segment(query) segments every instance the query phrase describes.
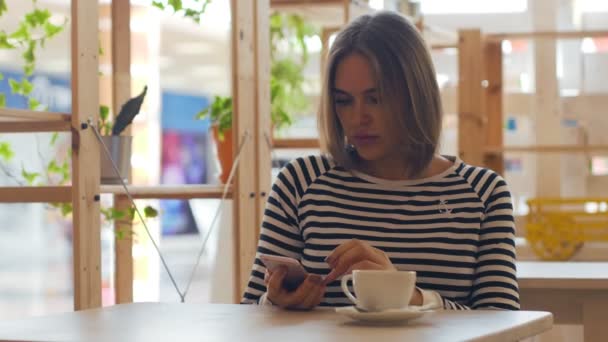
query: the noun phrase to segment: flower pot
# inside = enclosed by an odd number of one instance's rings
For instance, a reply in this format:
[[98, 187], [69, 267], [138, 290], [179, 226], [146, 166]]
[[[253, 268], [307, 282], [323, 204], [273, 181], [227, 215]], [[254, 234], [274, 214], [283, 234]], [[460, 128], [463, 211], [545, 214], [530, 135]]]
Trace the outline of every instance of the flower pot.
[[122, 178], [127, 184], [129, 181], [132, 138], [131, 136], [103, 136], [102, 140], [111, 154], [112, 158], [120, 173], [120, 176], [117, 175], [115, 170], [102, 145], [100, 145], [101, 180], [101, 184], [121, 184], [120, 179]]
[[233, 144], [232, 129], [225, 130], [223, 140], [219, 140], [219, 127], [216, 125], [212, 125], [212, 131], [213, 137], [215, 141], [217, 154], [220, 163], [221, 171], [219, 178], [222, 184], [226, 184], [228, 180], [229, 174], [231, 170], [233, 161]]

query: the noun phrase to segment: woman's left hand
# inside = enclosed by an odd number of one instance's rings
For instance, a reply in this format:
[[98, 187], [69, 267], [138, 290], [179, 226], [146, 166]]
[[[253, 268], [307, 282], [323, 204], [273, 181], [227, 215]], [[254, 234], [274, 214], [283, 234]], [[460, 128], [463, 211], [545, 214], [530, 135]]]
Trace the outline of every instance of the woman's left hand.
[[[397, 270], [388, 257], [385, 252], [370, 245], [366, 242], [355, 239], [346, 242], [334, 249], [326, 259], [332, 270], [325, 278], [323, 284], [326, 285], [343, 275], [350, 273], [354, 270]], [[416, 287], [411, 299], [410, 305], [422, 305], [423, 300], [421, 291]]]
[[324, 284], [328, 284], [343, 275], [351, 272], [354, 270], [397, 270], [388, 257], [383, 251], [372, 246], [366, 242], [357, 239], [353, 239], [335, 248], [326, 259], [332, 270], [325, 278]]

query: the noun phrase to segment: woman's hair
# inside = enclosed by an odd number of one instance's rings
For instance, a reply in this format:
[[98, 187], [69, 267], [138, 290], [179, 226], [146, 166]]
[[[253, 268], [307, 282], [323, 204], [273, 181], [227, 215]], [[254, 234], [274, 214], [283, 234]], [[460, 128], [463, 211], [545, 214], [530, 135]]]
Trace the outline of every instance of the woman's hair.
[[336, 114], [333, 91], [337, 67], [344, 58], [353, 53], [359, 53], [367, 58], [375, 75], [384, 118], [400, 132], [400, 145], [409, 177], [417, 176], [426, 169], [435, 154], [440, 136], [442, 121], [442, 106], [434, 68], [427, 46], [415, 26], [402, 16], [394, 12], [382, 11], [372, 14], [360, 16], [339, 32], [329, 52], [324, 77], [318, 121], [322, 149], [330, 154], [337, 164], [347, 168], [355, 167], [359, 159], [356, 153], [347, 146], [345, 134]]

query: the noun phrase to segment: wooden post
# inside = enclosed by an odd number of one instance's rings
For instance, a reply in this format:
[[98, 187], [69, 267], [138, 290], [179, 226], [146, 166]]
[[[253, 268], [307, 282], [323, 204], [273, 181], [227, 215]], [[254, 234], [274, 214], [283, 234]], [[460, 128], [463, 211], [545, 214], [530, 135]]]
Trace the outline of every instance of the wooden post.
[[346, 24], [351, 21], [351, 0], [343, 0], [343, 23]]
[[[233, 211], [235, 254], [235, 284], [234, 301], [239, 301], [249, 278], [251, 268], [255, 256], [263, 202], [270, 186], [270, 153], [268, 149], [264, 132], [269, 132], [270, 98], [269, 91], [269, 36], [268, 32], [269, 0], [256, 0], [248, 1], [232, 0], [232, 59], [233, 81], [233, 124], [235, 155], [240, 144], [247, 137], [240, 159], [240, 166], [236, 172], [233, 195], [234, 207]], [[265, 192], [263, 199], [260, 192]]]
[[[536, 93], [533, 102], [535, 121], [536, 145], [553, 145], [561, 143], [561, 102], [556, 71], [556, 42], [554, 38], [539, 38], [534, 41], [535, 83]], [[540, 197], [559, 197], [561, 193], [561, 157], [541, 154], [537, 156], [536, 177], [536, 195]], [[558, 8], [554, 0], [537, 0], [530, 3], [535, 29], [539, 31], [546, 30], [554, 30], [557, 26]]]
[[[131, 58], [131, 32], [130, 27], [131, 9], [129, 1], [113, 0], [112, 5], [112, 67], [113, 112], [116, 117], [121, 107], [131, 96], [131, 78], [130, 74]], [[133, 260], [132, 256], [133, 240], [132, 234], [133, 230], [132, 223], [126, 220], [119, 222], [114, 222], [115, 242], [115, 299], [117, 304], [133, 302]], [[114, 208], [126, 212], [132, 206], [126, 195], [114, 195]], [[131, 135], [131, 129], [129, 125], [123, 135]], [[129, 181], [131, 181], [131, 175], [129, 171]]]
[[[491, 148], [502, 149], [503, 145], [503, 103], [502, 99], [503, 93], [502, 77], [503, 79], [502, 51], [501, 42], [486, 40], [484, 46], [485, 79], [488, 83], [485, 83], [485, 111], [487, 119], [486, 140], [485, 146]], [[485, 155], [484, 165], [504, 176], [504, 157], [503, 153], [494, 153]]]
[[256, 248], [266, 203], [266, 200], [271, 188], [272, 168], [272, 126], [270, 114], [271, 110], [270, 77], [271, 75], [270, 49], [271, 50], [269, 37], [270, 25], [270, 0], [258, 0], [255, 15], [255, 27], [256, 45], [255, 52], [256, 64], [255, 73], [257, 82], [256, 109], [255, 117], [256, 127], [256, 144], [255, 148], [256, 154], [256, 174], [257, 188], [256, 205], [257, 209], [255, 222], [256, 234], [252, 242], [255, 249]]
[[99, 32], [98, 27], [98, 2], [94, 0], [71, 0], [72, 42], [72, 185], [73, 221], [74, 297], [74, 309], [78, 310], [101, 307], [101, 253], [99, 200], [95, 198], [100, 194], [100, 151], [98, 141], [92, 129], [80, 127], [90, 119], [96, 123], [99, 116], [98, 67]]
[[483, 146], [485, 142], [485, 128], [486, 118], [483, 112], [485, 108], [484, 100], [484, 90], [482, 86], [483, 63], [482, 38], [480, 30], [459, 30], [459, 37], [458, 61], [459, 65], [459, 86], [458, 90], [459, 126], [458, 137], [459, 155], [466, 162], [473, 165], [483, 165]]

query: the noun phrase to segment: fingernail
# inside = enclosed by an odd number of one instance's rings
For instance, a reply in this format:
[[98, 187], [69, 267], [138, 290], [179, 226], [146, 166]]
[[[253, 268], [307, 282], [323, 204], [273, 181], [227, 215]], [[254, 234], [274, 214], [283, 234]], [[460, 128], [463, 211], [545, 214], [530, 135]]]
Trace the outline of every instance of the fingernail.
[[312, 275], [310, 275], [310, 281], [314, 283], [315, 284], [322, 284], [323, 280], [321, 276], [314, 274]]

